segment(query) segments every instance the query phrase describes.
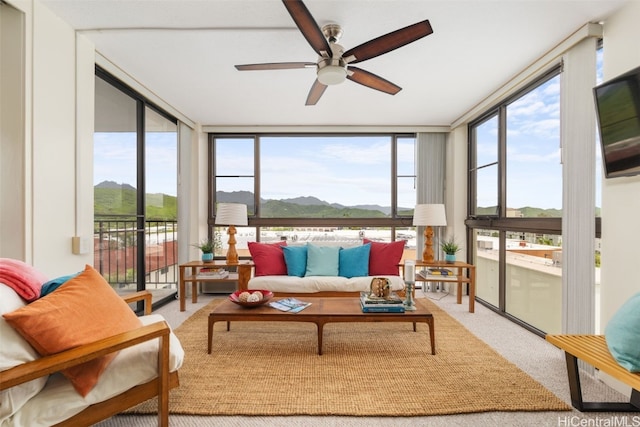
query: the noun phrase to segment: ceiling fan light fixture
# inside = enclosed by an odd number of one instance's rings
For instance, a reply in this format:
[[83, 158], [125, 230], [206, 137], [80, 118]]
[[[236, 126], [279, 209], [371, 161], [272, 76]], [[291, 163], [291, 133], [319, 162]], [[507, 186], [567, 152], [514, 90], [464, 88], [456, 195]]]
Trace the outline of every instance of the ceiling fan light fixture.
[[335, 65], [329, 65], [319, 69], [317, 73], [317, 78], [319, 82], [325, 85], [333, 85], [342, 83], [346, 80], [347, 72], [345, 68], [341, 66]]

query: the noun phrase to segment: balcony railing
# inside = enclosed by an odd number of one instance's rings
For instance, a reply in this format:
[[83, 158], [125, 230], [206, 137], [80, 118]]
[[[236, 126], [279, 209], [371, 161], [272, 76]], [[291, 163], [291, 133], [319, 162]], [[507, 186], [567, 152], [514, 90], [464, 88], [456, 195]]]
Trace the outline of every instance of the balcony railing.
[[139, 273], [137, 261], [138, 254], [137, 241], [139, 234], [136, 225], [136, 221], [130, 217], [122, 220], [114, 220], [112, 215], [108, 220], [94, 220], [94, 266], [107, 281], [118, 291], [136, 290], [138, 274], [145, 274], [145, 288], [149, 290], [156, 289], [177, 289], [178, 276], [177, 261], [177, 221], [146, 220], [144, 233], [145, 243], [144, 259], [145, 271]]

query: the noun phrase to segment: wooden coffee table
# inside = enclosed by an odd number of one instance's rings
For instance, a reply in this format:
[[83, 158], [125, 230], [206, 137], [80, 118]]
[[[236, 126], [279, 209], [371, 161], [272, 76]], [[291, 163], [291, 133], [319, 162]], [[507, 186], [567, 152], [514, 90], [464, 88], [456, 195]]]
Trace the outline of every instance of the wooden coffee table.
[[224, 301], [211, 312], [208, 319], [208, 353], [211, 354], [212, 349], [213, 329], [215, 322], [227, 321], [227, 332], [230, 328], [230, 321], [271, 321], [309, 322], [317, 324], [318, 354], [322, 356], [323, 328], [326, 323], [347, 322], [412, 322], [414, 333], [416, 329], [416, 323], [420, 322], [428, 324], [430, 338], [431, 354], [435, 355], [434, 318], [421, 300], [415, 300], [417, 310], [403, 313], [363, 313], [360, 306], [359, 297], [304, 297], [299, 299], [313, 303], [299, 313], [289, 313], [280, 311], [265, 304], [259, 307], [247, 308], [238, 305], [228, 300]]

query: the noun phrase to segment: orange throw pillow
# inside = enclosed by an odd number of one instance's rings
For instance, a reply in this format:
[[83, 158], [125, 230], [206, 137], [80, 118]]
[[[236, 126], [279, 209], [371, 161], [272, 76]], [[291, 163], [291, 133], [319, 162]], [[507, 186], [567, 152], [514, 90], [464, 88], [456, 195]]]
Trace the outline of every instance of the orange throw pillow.
[[[43, 356], [54, 354], [140, 327], [141, 323], [133, 311], [94, 268], [87, 265], [84, 271], [61, 286], [54, 292], [12, 312], [3, 315], [7, 322], [14, 328]], [[92, 390], [104, 370], [117, 354], [113, 353], [61, 371], [71, 382], [78, 393], [85, 396]]]

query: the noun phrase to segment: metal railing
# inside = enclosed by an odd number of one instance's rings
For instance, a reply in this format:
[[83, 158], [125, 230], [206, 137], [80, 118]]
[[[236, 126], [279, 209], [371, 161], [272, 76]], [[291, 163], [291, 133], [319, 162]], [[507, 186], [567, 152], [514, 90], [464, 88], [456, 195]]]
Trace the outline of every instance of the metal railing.
[[94, 224], [94, 266], [107, 281], [117, 290], [135, 290], [138, 276], [141, 273], [145, 275], [145, 283], [146, 289], [176, 289], [178, 280], [177, 255], [177, 221], [169, 221], [151, 220], [145, 221], [144, 237], [145, 241], [144, 258], [145, 272], [139, 272], [137, 263], [139, 230], [136, 225], [136, 220], [130, 216], [119, 220], [114, 216], [109, 216], [108, 219], [95, 219]]

